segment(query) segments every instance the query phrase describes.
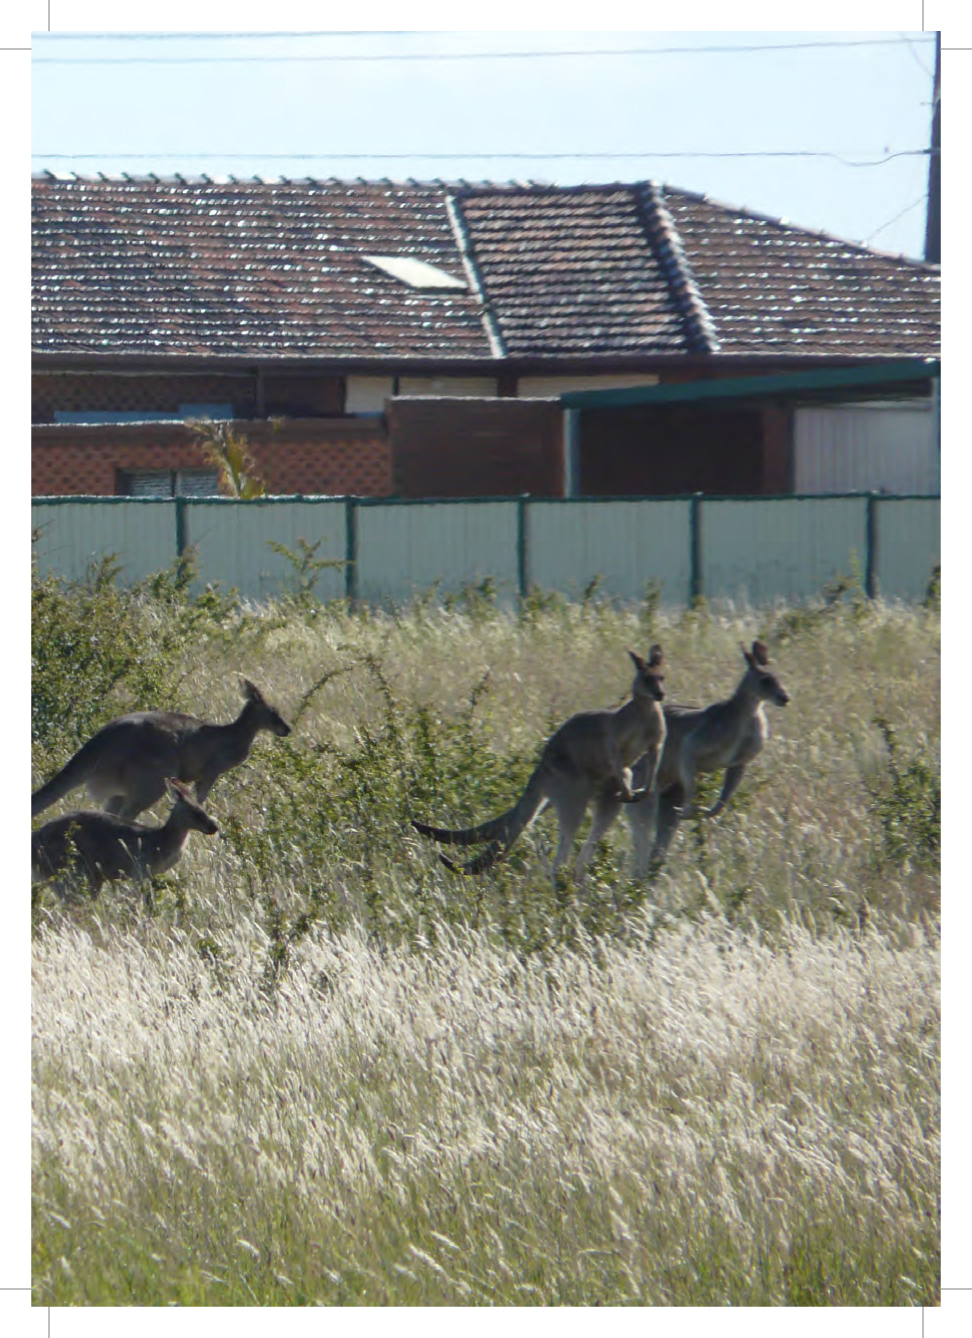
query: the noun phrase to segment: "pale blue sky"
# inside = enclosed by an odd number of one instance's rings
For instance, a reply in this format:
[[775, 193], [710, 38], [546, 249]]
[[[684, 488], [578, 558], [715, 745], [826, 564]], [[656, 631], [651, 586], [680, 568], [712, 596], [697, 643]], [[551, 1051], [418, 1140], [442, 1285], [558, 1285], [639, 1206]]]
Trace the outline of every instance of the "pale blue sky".
[[[566, 183], [652, 178], [891, 252], [922, 255], [928, 163], [919, 152], [929, 145], [934, 34], [911, 32], [375, 32], [290, 36], [66, 36], [34, 34], [32, 61], [32, 146], [34, 171], [184, 174], [496, 180], [535, 179]], [[527, 52], [518, 58], [447, 59], [453, 53]], [[705, 157], [692, 154], [826, 153], [834, 156]], [[744, 47], [828, 43], [799, 50], [748, 51]], [[688, 47], [689, 52], [651, 55], [646, 50]], [[517, 158], [511, 153], [589, 156]], [[698, 48], [716, 45], [733, 50], [705, 53]]]

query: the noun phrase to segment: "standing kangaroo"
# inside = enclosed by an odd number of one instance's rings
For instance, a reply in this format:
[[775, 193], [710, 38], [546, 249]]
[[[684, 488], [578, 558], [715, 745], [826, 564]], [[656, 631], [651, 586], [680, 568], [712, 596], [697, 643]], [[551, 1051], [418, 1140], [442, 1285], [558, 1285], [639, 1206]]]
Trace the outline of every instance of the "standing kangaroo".
[[[447, 867], [461, 873], [480, 873], [504, 857], [518, 837], [549, 804], [555, 807], [559, 822], [559, 841], [553, 864], [554, 875], [568, 858], [576, 834], [590, 801], [594, 801], [593, 825], [577, 860], [577, 873], [581, 875], [596, 844], [610, 828], [623, 804], [632, 804], [651, 789], [665, 736], [665, 722], [660, 703], [664, 697], [661, 646], [653, 645], [647, 662], [634, 652], [628, 651], [636, 669], [631, 699], [619, 708], [581, 712], [568, 719], [549, 739], [520, 799], [510, 811], [470, 829], [453, 830], [437, 828], [412, 820], [417, 831], [442, 843], [464, 845], [488, 842], [484, 852], [461, 866], [440, 855]], [[631, 767], [642, 758], [642, 789], [633, 791]]]
[[[769, 735], [769, 723], [763, 706], [767, 702], [783, 707], [791, 699], [770, 667], [767, 646], [757, 639], [749, 651], [741, 647], [747, 668], [732, 697], [701, 709], [674, 705], [664, 707], [667, 731], [653, 796], [627, 810], [634, 846], [635, 875], [641, 878], [661, 865], [681, 818], [695, 815], [694, 792], [697, 775], [726, 768], [722, 791], [716, 803], [704, 815], [711, 818], [721, 812], [737, 789], [749, 762], [761, 752]], [[653, 847], [649, 848], [649, 839], [653, 826], [655, 830]]]
[[113, 720], [92, 736], [54, 777], [32, 795], [32, 818], [83, 783], [93, 799], [105, 801], [105, 812], [130, 820], [155, 803], [165, 792], [167, 777], [174, 777], [185, 784], [195, 782], [197, 802], [203, 803], [219, 775], [245, 762], [258, 732], [265, 729], [282, 738], [291, 732], [288, 724], [254, 684], [243, 678], [241, 686], [246, 703], [237, 719], [227, 724], [210, 724], [188, 715], [162, 711], [135, 712]]
[[177, 781], [168, 778], [165, 785], [175, 802], [166, 822], [160, 826], [149, 826], [102, 812], [84, 811], [65, 814], [51, 820], [32, 833], [32, 882], [52, 880], [55, 889], [61, 897], [76, 882], [86, 882], [95, 897], [105, 882], [129, 877], [141, 881], [169, 870], [178, 863], [189, 834], [193, 829], [211, 836], [219, 831], [217, 823], [192, 797], [189, 791]]

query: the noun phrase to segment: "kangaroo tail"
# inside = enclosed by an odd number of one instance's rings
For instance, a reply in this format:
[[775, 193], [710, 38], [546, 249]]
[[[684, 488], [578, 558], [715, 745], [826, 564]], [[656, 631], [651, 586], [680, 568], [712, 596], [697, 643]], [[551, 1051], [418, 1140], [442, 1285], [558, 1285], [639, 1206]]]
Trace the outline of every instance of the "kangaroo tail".
[[78, 750], [62, 769], [55, 774], [51, 779], [32, 794], [32, 819], [45, 810], [65, 795], [85, 782], [93, 769], [97, 756], [94, 737]]
[[470, 845], [493, 839], [503, 834], [515, 810], [510, 811], [475, 827], [464, 829], [444, 829], [425, 824], [413, 819], [410, 824], [420, 833], [444, 844]]
[[463, 864], [456, 863], [440, 853], [439, 857], [440, 861], [453, 872], [472, 875], [480, 873], [491, 867], [503, 859], [510, 849], [510, 844], [505, 845], [499, 841], [492, 841], [473, 859]]
[[440, 855], [440, 859], [451, 869], [458, 872], [475, 873], [481, 872], [502, 858], [519, 836], [546, 805], [541, 771], [538, 767], [529, 780], [521, 797], [512, 809], [473, 828], [455, 830], [435, 828], [412, 820], [412, 825], [421, 833], [446, 844], [467, 845], [488, 842], [488, 847], [466, 865], [458, 865]]

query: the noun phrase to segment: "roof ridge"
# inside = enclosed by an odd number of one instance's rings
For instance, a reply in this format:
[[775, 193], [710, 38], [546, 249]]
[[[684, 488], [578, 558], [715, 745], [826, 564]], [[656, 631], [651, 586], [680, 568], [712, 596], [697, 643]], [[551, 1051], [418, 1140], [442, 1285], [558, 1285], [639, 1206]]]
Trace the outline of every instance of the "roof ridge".
[[655, 255], [685, 326], [692, 352], [717, 353], [720, 347], [715, 325], [684, 249], [675, 221], [665, 205], [661, 188], [653, 181], [637, 183], [632, 189], [638, 211], [649, 243]]
[[486, 294], [475, 255], [474, 245], [455, 193], [450, 192], [445, 195], [444, 206], [460, 255], [470, 288], [481, 305], [483, 326], [494, 357], [506, 357], [507, 351], [497, 316]]

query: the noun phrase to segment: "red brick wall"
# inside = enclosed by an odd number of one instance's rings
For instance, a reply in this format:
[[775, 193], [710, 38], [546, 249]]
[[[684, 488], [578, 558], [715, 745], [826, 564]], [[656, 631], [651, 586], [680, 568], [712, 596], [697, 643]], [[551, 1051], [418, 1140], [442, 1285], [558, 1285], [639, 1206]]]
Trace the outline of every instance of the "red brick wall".
[[389, 400], [387, 418], [394, 463], [395, 492], [403, 498], [497, 496], [508, 495], [561, 496], [563, 492], [563, 433], [561, 409], [557, 400], [401, 398]]
[[[115, 375], [111, 374], [67, 373], [63, 374], [35, 373], [32, 379], [32, 422], [53, 424], [56, 410], [75, 411], [145, 411], [178, 413], [181, 404], [232, 404], [236, 418], [260, 417], [256, 374], [249, 371], [234, 375], [224, 374], [187, 375], [159, 374]], [[332, 416], [342, 414], [344, 405], [344, 378], [294, 373], [269, 373], [264, 376], [262, 414], [303, 417]]]
[[[262, 420], [236, 423], [235, 428], [247, 437], [257, 468], [275, 493], [328, 493], [334, 495], [386, 496], [393, 492], [391, 451], [380, 420], [293, 420], [277, 427]], [[141, 425], [72, 425], [34, 426], [32, 446], [32, 495], [116, 494], [119, 471], [206, 467], [205, 458], [187, 428], [177, 424]]]

